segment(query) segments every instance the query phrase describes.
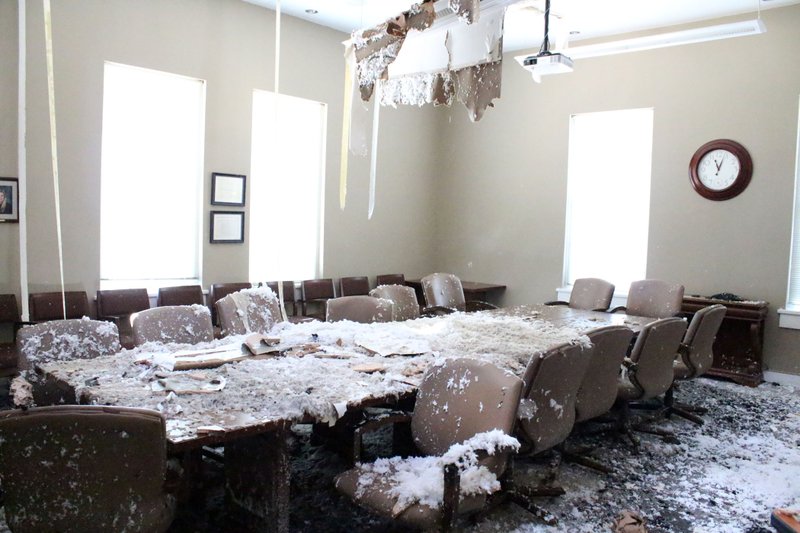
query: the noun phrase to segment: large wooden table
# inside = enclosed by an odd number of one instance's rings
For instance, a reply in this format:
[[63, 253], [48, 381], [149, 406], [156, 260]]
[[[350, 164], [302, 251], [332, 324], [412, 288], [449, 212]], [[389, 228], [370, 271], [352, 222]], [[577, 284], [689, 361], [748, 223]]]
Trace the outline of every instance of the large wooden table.
[[[488, 360], [521, 376], [531, 356], [563, 342], [581, 342], [585, 331], [607, 325], [626, 325], [637, 331], [652, 319], [571, 309], [567, 307], [531, 305], [473, 314], [459, 314], [400, 323], [378, 324], [328, 323], [280, 324], [271, 332], [288, 345], [308, 347], [311, 340], [318, 348], [302, 355], [247, 360], [211, 369], [177, 372], [158, 367], [159, 360], [170, 356], [167, 346], [164, 354], [150, 354], [135, 350], [97, 359], [41, 364], [37, 370], [73, 394], [78, 403], [148, 408], [160, 411], [166, 416], [169, 448], [172, 453], [190, 452], [205, 445], [225, 444], [226, 493], [230, 501], [263, 521], [264, 526], [276, 531], [289, 531], [289, 456], [285, 439], [292, 424], [302, 422], [333, 423], [347, 412], [375, 404], [387, 403], [413, 395], [425, 369], [439, 357], [472, 357]], [[224, 380], [223, 390], [201, 394], [177, 394], [153, 389], [172, 379], [201, 383]], [[232, 338], [237, 347], [243, 338]]]

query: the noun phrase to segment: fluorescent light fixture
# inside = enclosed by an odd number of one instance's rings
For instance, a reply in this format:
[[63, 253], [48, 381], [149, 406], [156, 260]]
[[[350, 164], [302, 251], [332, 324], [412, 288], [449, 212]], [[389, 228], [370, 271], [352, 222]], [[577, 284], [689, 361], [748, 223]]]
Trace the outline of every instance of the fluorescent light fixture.
[[561, 51], [567, 53], [574, 59], [580, 59], [655, 49], [673, 46], [703, 42], [736, 37], [761, 34], [766, 32], [766, 28], [761, 18], [753, 20], [723, 24], [699, 28], [615, 41], [590, 45], [572, 47]]

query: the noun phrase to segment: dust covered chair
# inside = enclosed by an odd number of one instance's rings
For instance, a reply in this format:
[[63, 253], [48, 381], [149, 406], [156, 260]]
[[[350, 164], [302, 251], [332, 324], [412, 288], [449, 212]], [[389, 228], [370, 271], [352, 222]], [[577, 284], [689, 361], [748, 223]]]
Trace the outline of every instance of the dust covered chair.
[[[303, 315], [321, 320], [325, 320], [325, 307], [327, 300], [335, 297], [333, 281], [331, 278], [307, 280], [301, 282], [302, 302], [301, 306]], [[320, 308], [317, 313], [309, 313], [309, 306], [316, 306]]]
[[613, 297], [615, 286], [607, 281], [597, 278], [580, 278], [575, 280], [570, 295], [569, 302], [557, 301], [546, 302], [546, 305], [567, 305], [572, 308], [587, 310], [603, 311], [607, 310]]
[[626, 306], [617, 306], [609, 312], [624, 310], [626, 314], [637, 316], [660, 318], [674, 317], [680, 312], [684, 293], [684, 286], [680, 284], [672, 284], [664, 281], [652, 279], [631, 282], [629, 290]]
[[[81, 318], [85, 316], [90, 316], [90, 310], [88, 298], [85, 291], [65, 291], [63, 301], [61, 292], [55, 292], [33, 293], [29, 295], [29, 316], [32, 323], [54, 320]], [[64, 299], [66, 302], [66, 317], [64, 311]]]
[[514, 502], [555, 524], [555, 518], [533, 503], [533, 498], [564, 495], [565, 490], [556, 483], [563, 450], [563, 444], [573, 429], [576, 413], [577, 394], [590, 362], [592, 348], [584, 345], [566, 343], [554, 347], [545, 352], [532, 356], [525, 372], [522, 398], [519, 406], [517, 432], [522, 443], [521, 456], [534, 456], [558, 447], [558, 453], [543, 479], [536, 485], [519, 484], [515, 483], [510, 487], [509, 494]]
[[159, 412], [141, 409], [91, 406], [56, 406], [0, 412], [0, 476], [3, 482], [5, 518], [10, 529], [17, 533], [61, 532], [69, 533], [125, 531], [130, 532], [154, 533], [166, 531], [174, 517], [175, 499], [169, 493], [170, 481], [167, 466], [165, 420]]
[[[82, 319], [56, 320], [23, 327], [17, 333], [17, 350], [19, 354], [19, 368], [26, 370], [33, 370], [37, 364], [80, 359], [91, 359], [118, 353], [121, 349], [117, 327], [113, 323], [82, 318]], [[33, 402], [37, 405], [52, 405], [60, 403], [75, 403], [74, 393], [60, 388], [58, 384], [43, 379], [33, 372], [26, 372], [27, 378], [32, 384]]]
[[205, 303], [201, 285], [188, 285], [184, 286], [163, 287], [159, 289], [157, 300], [157, 307], [168, 306], [195, 305], [204, 305]]
[[498, 308], [490, 303], [474, 300], [466, 302], [461, 281], [456, 275], [444, 273], [434, 273], [422, 278], [421, 283], [426, 307], [422, 313], [426, 315], [445, 314], [460, 311], [477, 311]]
[[[285, 306], [291, 305], [291, 312], [289, 316], [297, 316], [297, 300], [295, 296], [295, 286], [293, 281], [282, 281], [283, 291], [283, 300]], [[267, 282], [266, 286], [272, 290], [277, 296], [279, 293], [278, 282]]]
[[365, 276], [360, 276], [358, 277], [343, 277], [339, 279], [339, 297], [344, 296], [367, 295], [370, 290], [369, 279]]
[[[472, 359], [452, 359], [429, 368], [420, 384], [413, 414], [403, 419], [397, 417], [387, 422], [410, 421], [413, 439], [418, 449], [426, 457], [380, 459], [373, 463], [362, 463], [336, 477], [337, 489], [371, 511], [394, 518], [404, 525], [426, 530], [437, 528], [448, 529], [456, 515], [478, 512], [486, 503], [488, 490], [500, 489], [498, 481], [505, 472], [510, 452], [515, 451], [519, 444], [509, 436], [513, 430], [522, 384], [517, 377], [488, 363]], [[358, 451], [363, 428], [357, 431], [354, 448]], [[386, 423], [385, 417], [373, 420], [371, 429]]]
[[110, 320], [116, 324], [120, 334], [120, 343], [126, 348], [133, 348], [133, 336], [130, 319], [131, 315], [150, 308], [150, 302], [147, 289], [143, 288], [135, 289], [105, 290], [99, 290], [96, 297], [97, 309], [97, 316], [99, 320]]
[[389, 285], [405, 285], [405, 279], [404, 274], [383, 274], [376, 276], [376, 286]]
[[394, 305], [391, 300], [362, 295], [355, 296], [346, 296], [327, 300], [326, 307], [326, 322], [333, 322], [345, 320], [361, 323], [388, 322], [393, 321], [394, 313]]
[[238, 335], [250, 333], [267, 333], [275, 323], [282, 320], [279, 302], [276, 295], [268, 287], [246, 289], [231, 293], [216, 302], [217, 313], [221, 330], [223, 336]]
[[[586, 333], [593, 346], [588, 367], [578, 390], [575, 405], [575, 423], [584, 422], [601, 417], [609, 412], [615, 403], [617, 396], [620, 370], [634, 334], [632, 330], [624, 326], [607, 326], [592, 330]], [[610, 472], [609, 468], [580, 453], [567, 452], [563, 454], [565, 459], [602, 472]]]
[[420, 316], [420, 309], [415, 290], [410, 287], [402, 285], [380, 285], [368, 293], [369, 295], [376, 298], [380, 298], [392, 301], [394, 305], [394, 321], [402, 321], [415, 319]]
[[232, 293], [251, 288], [252, 284], [248, 282], [234, 282], [230, 283], [217, 283], [211, 285], [208, 296], [208, 305], [211, 311], [213, 325], [218, 326], [219, 322], [216, 309], [216, 303], [223, 298]]
[[[694, 315], [689, 325], [679, 349], [679, 356], [674, 363], [673, 368], [674, 379], [680, 381], [695, 379], [708, 371], [714, 363], [713, 344], [726, 313], [725, 306], [717, 304], [703, 308]], [[674, 392], [678, 384], [673, 382], [673, 386], [665, 393], [666, 416], [674, 414], [700, 425], [704, 420], [690, 411], [704, 411], [700, 408], [676, 403], [674, 399]]]
[[132, 318], [134, 341], [137, 346], [150, 342], [189, 344], [195, 344], [213, 340], [213, 328], [209, 309], [203, 305], [192, 305], [190, 306], [174, 306], [158, 307], [146, 310], [136, 314]]
[[624, 360], [625, 373], [619, 378], [617, 400], [620, 407], [619, 427], [628, 437], [633, 445], [638, 448], [639, 444], [638, 438], [633, 434], [630, 422], [630, 409], [634, 402], [640, 402], [660, 396], [669, 390], [673, 382], [673, 363], [687, 326], [686, 320], [674, 317], [656, 320], [642, 328], [628, 358]]

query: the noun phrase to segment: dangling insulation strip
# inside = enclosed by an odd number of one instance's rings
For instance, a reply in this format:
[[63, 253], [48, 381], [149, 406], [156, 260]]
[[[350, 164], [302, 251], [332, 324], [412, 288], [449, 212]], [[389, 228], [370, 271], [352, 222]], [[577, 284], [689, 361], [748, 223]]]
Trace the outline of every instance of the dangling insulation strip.
[[52, 164], [54, 191], [54, 197], [60, 276], [63, 312], [66, 320], [66, 309], [63, 258], [63, 251], [60, 206], [60, 199], [58, 165], [56, 119], [55, 110], [54, 77], [52, 41], [52, 29], [50, 0], [43, 0], [45, 33], [48, 90]]
[[375, 86], [375, 93], [373, 115], [371, 156], [370, 175], [369, 205], [368, 210], [368, 219], [372, 218], [375, 206], [376, 181], [378, 149], [379, 123], [381, 101], [382, 81], [378, 80]]
[[340, 175], [339, 190], [339, 201], [340, 209], [344, 210], [346, 204], [347, 188], [348, 162], [348, 150], [350, 139], [350, 133], [352, 109], [352, 103], [354, 91], [353, 80], [353, 66], [355, 62], [354, 50], [352, 46], [347, 46], [345, 53], [345, 63], [343, 115], [343, 125], [341, 147]]
[[26, 129], [26, 0], [18, 0], [19, 29], [18, 62], [19, 67], [18, 82], [18, 169], [19, 185], [18, 198], [19, 228], [19, 242], [20, 286], [22, 310], [22, 321], [29, 321], [28, 288], [27, 250], [27, 217], [25, 216], [27, 200], [27, 168]]
[[[274, 92], [275, 96], [273, 100], [274, 104], [273, 109], [273, 150], [277, 150], [277, 144], [278, 140], [277, 135], [279, 121], [278, 111], [279, 107], [280, 87], [280, 67], [281, 45], [281, 0], [276, 0], [276, 7], [275, 47], [274, 70]], [[277, 285], [278, 287], [278, 295], [282, 320], [288, 321], [284, 303], [283, 281], [279, 280]], [[277, 158], [273, 156], [273, 168], [277, 168]]]

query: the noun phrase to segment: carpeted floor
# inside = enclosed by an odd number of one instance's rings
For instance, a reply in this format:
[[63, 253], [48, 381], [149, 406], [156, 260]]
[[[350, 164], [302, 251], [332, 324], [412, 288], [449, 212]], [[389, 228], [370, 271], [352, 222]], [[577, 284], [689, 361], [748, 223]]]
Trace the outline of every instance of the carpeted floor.
[[[595, 446], [593, 456], [616, 469], [611, 475], [602, 475], [579, 466], [562, 464], [559, 482], [567, 490], [566, 496], [535, 501], [559, 520], [557, 526], [548, 526], [512, 503], [501, 504], [477, 521], [462, 523], [462, 529], [472, 532], [608, 532], [618, 513], [628, 510], [641, 514], [650, 532], [730, 532], [755, 533], [773, 531], [768, 524], [772, 508], [800, 504], [800, 392], [766, 383], [755, 389], [704, 379], [682, 385], [677, 395], [679, 400], [709, 408], [705, 426], [696, 426], [680, 418], [660, 422], [657, 427], [673, 430], [679, 439], [667, 442], [655, 435], [643, 434], [640, 454], [634, 454], [629, 444], [612, 433], [570, 438], [569, 447]], [[294, 433], [292, 473], [291, 530], [299, 532], [364, 532], [387, 533], [405, 531], [390, 521], [373, 516], [337, 493], [331, 479], [348, 465], [324, 447], [311, 445], [309, 426], [297, 426]], [[204, 503], [182, 506], [170, 532], [234, 532], [242, 530], [224, 512], [221, 468], [208, 463]], [[548, 456], [534, 461], [516, 460], [515, 481], [534, 484], [547, 468]], [[382, 453], [389, 445], [389, 432], [374, 434], [368, 444], [370, 453]], [[0, 516], [0, 532], [6, 531]]]

